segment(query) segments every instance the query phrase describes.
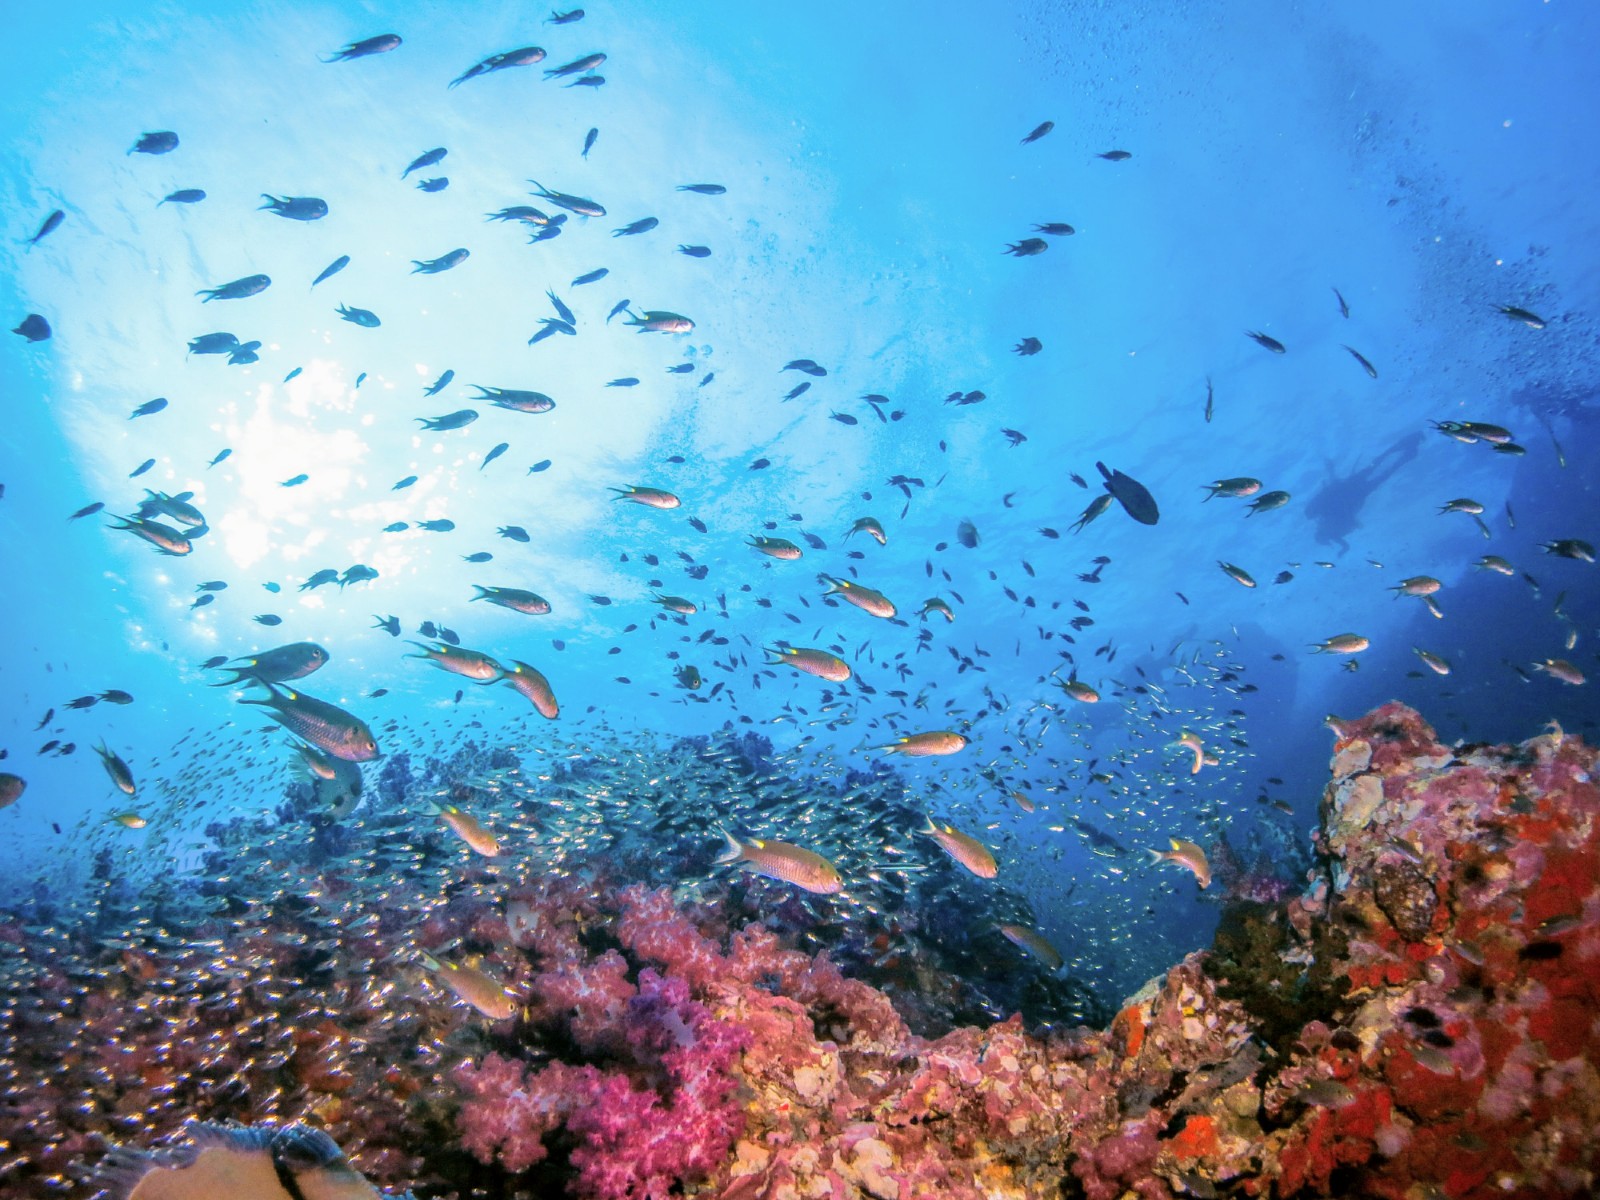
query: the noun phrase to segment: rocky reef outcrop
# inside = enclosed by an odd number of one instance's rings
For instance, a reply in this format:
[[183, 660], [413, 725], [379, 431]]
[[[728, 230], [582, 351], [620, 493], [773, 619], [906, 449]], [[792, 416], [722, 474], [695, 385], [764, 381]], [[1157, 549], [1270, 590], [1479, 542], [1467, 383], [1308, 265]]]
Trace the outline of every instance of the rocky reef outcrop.
[[[7, 1144], [65, 1176], [94, 1154], [98, 1134], [83, 1128], [84, 1093], [115, 1109], [117, 1130], [200, 1119], [296, 1119], [327, 1130], [371, 1179], [428, 1197], [570, 1195], [586, 1200], [859, 1200], [976, 1200], [1364, 1196], [1403, 1200], [1592, 1196], [1600, 1184], [1600, 800], [1596, 751], [1555, 729], [1516, 746], [1443, 746], [1416, 712], [1392, 704], [1336, 726], [1332, 777], [1322, 798], [1316, 865], [1301, 894], [1280, 903], [1242, 896], [1227, 904], [1214, 947], [1191, 955], [1126, 1003], [1105, 1030], [1034, 1033], [1019, 1018], [930, 1037], [914, 1034], [886, 995], [762, 924], [739, 926], [714, 906], [679, 904], [668, 891], [575, 877], [530, 880], [509, 895], [452, 902], [415, 930], [376, 919], [363, 925], [364, 958], [382, 964], [406, 941], [467, 952], [520, 1001], [515, 1015], [491, 1021], [462, 1004], [397, 1022], [381, 994], [339, 975], [263, 997], [235, 988], [225, 1005], [189, 989], [189, 1026], [198, 1037], [218, 1015], [250, 1020], [265, 1040], [288, 1028], [279, 1055], [239, 1054], [190, 1101], [184, 1044], [157, 1043], [171, 1023], [128, 1019], [129, 1004], [175, 969], [143, 955], [75, 1005], [105, 1028], [58, 1057], [46, 1088], [4, 1090]], [[7, 1196], [60, 1195], [59, 1184], [11, 1167]], [[24, 1021], [33, 1060], [46, 1061], [58, 1024]], [[282, 938], [261, 934], [255, 953], [282, 953]], [[0, 938], [24, 946], [22, 930], [0, 926]], [[63, 972], [52, 1005], [66, 1003]]]

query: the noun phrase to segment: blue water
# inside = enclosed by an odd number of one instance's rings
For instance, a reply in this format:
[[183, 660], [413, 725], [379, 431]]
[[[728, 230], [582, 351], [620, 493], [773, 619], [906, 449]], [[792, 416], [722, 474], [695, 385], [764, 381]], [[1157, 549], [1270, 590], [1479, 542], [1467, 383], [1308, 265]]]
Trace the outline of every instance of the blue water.
[[[560, 28], [526, 5], [256, 5], [32, 6], [7, 15], [18, 56], [1, 84], [5, 324], [42, 313], [56, 336], [0, 349], [0, 571], [8, 649], [0, 659], [0, 742], [29, 791], [0, 817], [19, 887], [104, 839], [157, 872], [178, 852], [159, 835], [104, 824], [123, 804], [89, 749], [102, 738], [146, 781], [142, 804], [256, 813], [276, 799], [193, 763], [180, 738], [240, 733], [255, 771], [290, 779], [284, 753], [196, 664], [307, 639], [334, 656], [305, 688], [380, 725], [389, 751], [418, 729], [589, 747], [599, 727], [690, 735], [730, 725], [865, 765], [860, 748], [923, 729], [962, 728], [974, 741], [960, 756], [905, 764], [937, 813], [1006, 830], [1005, 872], [1025, 882], [1046, 930], [1077, 959], [1144, 954], [1112, 982], [1128, 986], [1208, 939], [1212, 911], [1183, 872], [1125, 859], [1112, 873], [1056, 822], [1082, 816], [1137, 848], [1178, 836], [1303, 845], [1325, 770], [1325, 717], [1402, 698], [1454, 739], [1521, 739], [1549, 720], [1591, 731], [1594, 683], [1570, 687], [1530, 667], [1557, 656], [1594, 675], [1598, 566], [1542, 554], [1541, 541], [1600, 538], [1595, 482], [1600, 161], [1596, 129], [1600, 13], [1585, 5], [1114, 6], [600, 4]], [[470, 647], [534, 663], [552, 679], [564, 716], [535, 729], [521, 700], [407, 662], [373, 615], [446, 624]], [[106, 525], [148, 487], [193, 494], [211, 526], [189, 558], [166, 558]], [[784, 669], [759, 677], [761, 645], [842, 646], [871, 688], [822, 713], [823, 683]], [[605, 205], [539, 245], [483, 215], [532, 198], [528, 179]], [[1097, 459], [1145, 483], [1162, 507], [1154, 529], [1114, 508], [1076, 536], [1067, 529], [1098, 491]], [[896, 600], [904, 627], [820, 603], [817, 572], [850, 573]], [[1246, 518], [1243, 500], [1201, 501], [1209, 481], [1248, 474], [1293, 496], [1286, 508]], [[691, 315], [690, 335], [637, 334], [604, 316], [619, 301]], [[1440, 420], [1494, 421], [1515, 431], [1521, 458], [1439, 436]], [[530, 416], [470, 403], [470, 383], [547, 392], [556, 411]], [[537, 619], [469, 602], [473, 583], [530, 588], [555, 609]], [[220, 329], [263, 342], [254, 365], [185, 354], [188, 339]], [[486, 55], [536, 42], [547, 61], [445, 86]], [[261, 193], [325, 198], [330, 215], [305, 224], [258, 211]], [[564, 89], [541, 72], [600, 49], [605, 86]], [[531, 345], [549, 288], [578, 313], [578, 333]], [[391, 29], [405, 39], [395, 52], [331, 66], [317, 56]], [[1222, 761], [1191, 779], [1170, 740], [1197, 728]], [[274, 282], [255, 298], [202, 304], [195, 291], [259, 272]], [[1440, 579], [1442, 620], [1386, 589], [1423, 573]], [[1030, 825], [982, 775], [986, 767], [1050, 803]], [[665, 513], [612, 501], [627, 483], [672, 489], [684, 507]], [[683, 626], [653, 618], [649, 580], [702, 606]], [[763, 559], [745, 537], [824, 540], [796, 564]], [[1371, 638], [1357, 671], [1309, 646], [1344, 631]], [[300, 593], [312, 571], [362, 563], [377, 581]], [[1033, 258], [1002, 253], [1047, 221], [1076, 227]], [[462, 432], [428, 434], [415, 421], [473, 406], [483, 417]], [[686, 661], [724, 691], [690, 703], [672, 675]], [[1076, 706], [1052, 685], [1073, 670], [1104, 698]], [[136, 702], [67, 712], [66, 701], [112, 687]], [[180, 133], [170, 155], [126, 153], [154, 129]], [[459, 246], [472, 257], [439, 276], [409, 270]], [[1482, 502], [1487, 541], [1469, 516], [1435, 511], [1458, 496]], [[869, 513], [889, 530], [886, 548], [844, 532]], [[1088, 760], [1125, 755], [1117, 783], [1095, 784]], [[455, 531], [380, 533], [385, 524], [443, 518]], [[955, 624], [915, 617], [931, 595], [952, 601]], [[801, 357], [829, 370], [786, 402]], [[341, 302], [378, 313], [377, 330], [337, 320]], [[227, 581], [212, 606], [191, 610], [197, 582]], [[406, 163], [434, 146], [449, 156], [401, 181]], [[31, 250], [24, 244], [55, 207], [66, 220]], [[1538, 312], [1543, 331], [1504, 318], [1500, 304]], [[1472, 565], [1487, 553], [1514, 564], [1510, 579]], [[195, 205], [156, 203], [180, 187], [207, 191]], [[1447, 678], [1424, 668], [1413, 646], [1450, 661]], [[610, 233], [648, 215], [661, 225], [635, 238]], [[352, 265], [310, 291], [311, 279], [342, 254]], [[1219, 571], [1219, 559], [1255, 576], [1249, 591]], [[1156, 717], [1135, 668], [1168, 698]], [[77, 745], [69, 758], [35, 753], [48, 739]]]

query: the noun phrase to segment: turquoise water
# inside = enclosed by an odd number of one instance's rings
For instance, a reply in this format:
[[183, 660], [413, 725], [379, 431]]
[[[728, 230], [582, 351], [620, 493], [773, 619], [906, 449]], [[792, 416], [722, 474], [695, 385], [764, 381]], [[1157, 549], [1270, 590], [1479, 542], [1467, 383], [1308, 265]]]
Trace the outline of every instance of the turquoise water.
[[[1600, 534], [1595, 493], [1596, 16], [1585, 6], [1181, 6], [751, 6], [598, 6], [560, 27], [523, 6], [329, 5], [32, 8], [9, 19], [21, 56], [0, 89], [4, 109], [5, 313], [46, 317], [55, 336], [4, 345], [0, 523], [8, 649], [0, 743], [28, 791], [1, 815], [11, 859], [0, 900], [72, 891], [100, 846], [129, 874], [203, 873], [206, 822], [270, 813], [297, 776], [292, 753], [198, 663], [313, 640], [332, 658], [304, 687], [370, 722], [385, 753], [445, 754], [463, 742], [617, 760], [626, 747], [721, 731], [763, 733], [788, 770], [842, 782], [898, 736], [948, 728], [971, 739], [952, 757], [895, 762], [919, 808], [997, 845], [1001, 878], [1107, 1004], [1209, 937], [1216, 892], [1142, 854], [1176, 836], [1301, 868], [1329, 743], [1321, 719], [1404, 698], [1454, 739], [1522, 738], [1553, 717], [1573, 732], [1593, 725], [1592, 690], [1532, 669], [1552, 657], [1593, 674], [1597, 567], [1539, 547]], [[402, 657], [425, 621], [549, 676], [563, 715], [542, 723], [510, 689], [459, 680]], [[162, 557], [108, 521], [134, 511], [146, 488], [192, 495], [210, 530], [185, 557]], [[866, 814], [824, 790], [771, 805], [817, 844], [847, 845]], [[1076, 535], [1069, 528], [1100, 491], [1098, 461], [1147, 485], [1162, 513], [1150, 528], [1114, 506]], [[531, 225], [484, 215], [540, 201], [528, 180], [605, 206], [530, 246]], [[857, 672], [843, 688], [762, 661], [762, 646], [836, 648]], [[898, 605], [899, 625], [821, 599], [820, 571], [880, 590]], [[1247, 518], [1244, 499], [1203, 500], [1207, 483], [1246, 475], [1291, 498]], [[621, 301], [692, 318], [687, 334], [638, 333], [606, 314]], [[472, 602], [473, 584], [534, 590], [553, 611], [532, 617]], [[544, 392], [555, 410], [525, 415], [474, 402], [473, 384]], [[261, 343], [255, 363], [186, 353], [190, 339], [221, 330]], [[1439, 435], [1447, 420], [1506, 426], [1522, 456]], [[488, 55], [533, 43], [548, 59], [446, 85]], [[134, 800], [114, 791], [90, 748], [103, 738], [141, 781]], [[566, 88], [542, 72], [596, 50], [604, 85]], [[323, 198], [322, 219], [289, 221], [259, 208], [263, 195]], [[338, 47], [391, 30], [405, 39], [393, 53], [324, 64]], [[203, 303], [195, 292], [260, 273], [273, 281], [259, 296]], [[662, 512], [612, 498], [627, 484], [670, 489], [682, 507]], [[1438, 579], [1440, 618], [1389, 589], [1416, 575]], [[574, 311], [576, 332], [527, 344], [553, 309], [547, 289]], [[762, 818], [706, 795], [703, 853], [716, 850], [716, 820]], [[300, 591], [313, 572], [359, 564], [376, 579]], [[783, 563], [746, 546], [753, 535], [793, 539], [805, 557]], [[482, 417], [457, 432], [428, 432], [417, 421], [472, 407]], [[1356, 658], [1309, 651], [1342, 632], [1371, 640]], [[143, 132], [177, 132], [170, 154], [128, 153]], [[933, 852], [910, 825], [887, 841], [919, 861]], [[651, 594], [688, 597], [700, 611], [677, 622]], [[1101, 699], [1081, 705], [1056, 686], [1075, 672]], [[459, 247], [471, 257], [438, 275], [411, 271]], [[1218, 760], [1190, 776], [1186, 729]], [[845, 533], [867, 515], [883, 522], [887, 545]], [[1483, 520], [1436, 510], [1458, 497], [1481, 503]], [[339, 320], [340, 304], [377, 313], [377, 329]], [[917, 613], [932, 595], [949, 602], [955, 622]], [[438, 146], [449, 155], [403, 179], [408, 162]], [[66, 706], [115, 688], [134, 703]], [[107, 822], [131, 806], [150, 822], [142, 831]], [[1504, 305], [1544, 318], [1537, 331], [1495, 310]], [[1046, 239], [1039, 255], [1003, 253], [1029, 236]], [[197, 609], [197, 584], [228, 583]], [[26, 245], [55, 208], [61, 226]]]

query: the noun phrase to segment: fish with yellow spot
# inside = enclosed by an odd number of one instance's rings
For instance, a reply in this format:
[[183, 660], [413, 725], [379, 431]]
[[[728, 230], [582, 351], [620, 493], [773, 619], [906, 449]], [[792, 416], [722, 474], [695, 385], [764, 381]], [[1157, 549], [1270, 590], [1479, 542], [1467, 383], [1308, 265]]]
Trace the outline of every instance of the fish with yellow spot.
[[997, 875], [998, 867], [992, 852], [978, 840], [948, 824], [936, 824], [930, 816], [926, 827], [919, 832], [930, 837], [961, 866], [979, 878], [990, 879]]
[[614, 488], [608, 489], [618, 493], [614, 500], [624, 500], [661, 510], [677, 509], [680, 505], [680, 499], [675, 494], [655, 487], [627, 485], [622, 488]]
[[828, 652], [813, 648], [781, 646], [764, 648], [764, 653], [776, 656], [768, 662], [771, 666], [781, 663], [830, 682], [841, 683], [850, 679], [852, 675], [851, 667], [840, 658]]
[[1099, 693], [1091, 686], [1075, 678], [1064, 681], [1058, 681], [1057, 685], [1072, 699], [1081, 703], [1097, 703], [1100, 698]]
[[720, 829], [727, 843], [724, 851], [717, 859], [718, 863], [747, 862], [757, 874], [794, 885], [814, 894], [836, 894], [842, 890], [843, 882], [837, 868], [825, 858], [813, 851], [789, 843], [764, 839], [740, 840], [725, 829]]
[[492, 1020], [505, 1020], [515, 1015], [518, 1005], [514, 998], [507, 993], [503, 986], [477, 968], [456, 963], [439, 961], [425, 952], [419, 952], [422, 966], [462, 1001]]
[[1586, 682], [1586, 678], [1581, 670], [1569, 661], [1557, 658], [1549, 658], [1532, 664], [1533, 669], [1543, 672], [1560, 681], [1575, 686], [1581, 686]]
[[880, 592], [860, 584], [828, 575], [823, 573], [818, 580], [829, 585], [825, 595], [837, 595], [870, 615], [885, 619], [892, 619], [897, 613], [895, 605]]
[[117, 754], [109, 750], [103, 742], [94, 748], [99, 756], [108, 775], [117, 789], [129, 796], [134, 795], [137, 789], [130, 768]]
[[266, 700], [243, 700], [241, 704], [268, 708], [270, 716], [301, 738], [337, 758], [349, 762], [366, 762], [382, 757], [369, 727], [356, 717], [332, 704], [287, 688], [281, 689], [269, 683], [263, 683], [270, 695]]
[[897, 753], [910, 757], [926, 757], [951, 755], [959, 752], [969, 744], [969, 739], [964, 735], [950, 731], [927, 731], [901, 736], [895, 742], [870, 748], [888, 753]]
[[1192, 751], [1193, 759], [1190, 769], [1191, 776], [1198, 774], [1206, 763], [1207, 759], [1200, 736], [1190, 730], [1184, 730], [1174, 744], [1175, 747], [1184, 747]]
[[919, 611], [918, 616], [924, 618], [930, 613], [936, 613], [944, 617], [947, 623], [953, 623], [954, 615], [948, 603], [939, 597], [932, 597], [924, 601], [923, 606]]
[[1208, 888], [1211, 881], [1211, 871], [1206, 855], [1202, 848], [1192, 842], [1176, 838], [1169, 838], [1171, 849], [1164, 851], [1152, 849], [1148, 850], [1154, 862], [1169, 862], [1185, 868], [1193, 873], [1201, 889]]
[[1014, 924], [1000, 924], [995, 927], [1006, 939], [1032, 957], [1037, 959], [1051, 971], [1058, 970], [1063, 964], [1064, 960], [1058, 950], [1036, 930], [1026, 926]]
[[532, 704], [538, 713], [547, 719], [555, 719], [559, 713], [559, 705], [547, 678], [535, 668], [514, 658], [506, 669], [502, 681], [515, 690]]
[[856, 520], [849, 531], [844, 536], [847, 541], [853, 534], [860, 532], [866, 533], [878, 542], [880, 546], [886, 545], [886, 534], [880, 522], [875, 517], [867, 516]]
[[117, 823], [127, 828], [136, 830], [145, 828], [148, 824], [147, 819], [135, 810], [130, 809], [111, 814], [107, 819]]
[[1415, 646], [1414, 651], [1426, 666], [1437, 674], [1442, 676], [1451, 674], [1451, 664], [1443, 658]]
[[802, 550], [798, 545], [787, 539], [757, 536], [751, 536], [745, 544], [779, 561], [794, 561], [802, 557]]
[[435, 809], [442, 822], [476, 853], [485, 857], [497, 857], [500, 852], [500, 842], [475, 817], [455, 806], [448, 804], [435, 804]]
[[480, 652], [442, 642], [430, 646], [423, 643], [409, 642], [421, 650], [421, 654], [407, 655], [403, 657], [429, 661], [441, 669], [479, 683], [492, 683], [503, 677], [505, 670], [496, 660]]
[[1332, 636], [1319, 643], [1313, 643], [1314, 653], [1356, 654], [1365, 651], [1370, 645], [1369, 639], [1364, 636], [1352, 633], [1345, 633]]
[[1442, 586], [1441, 580], [1427, 576], [1417, 576], [1404, 579], [1397, 585], [1389, 589], [1395, 593], [1397, 598], [1402, 595], [1417, 597], [1425, 597], [1433, 595], [1439, 591]]

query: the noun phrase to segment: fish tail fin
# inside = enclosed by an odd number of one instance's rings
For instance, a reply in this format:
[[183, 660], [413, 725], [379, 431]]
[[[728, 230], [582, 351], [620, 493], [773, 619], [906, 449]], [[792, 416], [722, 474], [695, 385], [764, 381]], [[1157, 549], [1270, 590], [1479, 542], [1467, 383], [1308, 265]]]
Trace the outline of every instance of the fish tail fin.
[[1166, 861], [1170, 852], [1150, 848], [1146, 848], [1152, 863], [1158, 863]]
[[730, 831], [721, 825], [717, 825], [716, 828], [726, 841], [726, 846], [717, 859], [717, 863], [728, 863], [737, 861], [744, 857], [746, 847]]
[[917, 832], [926, 835], [936, 835], [940, 830], [930, 814], [924, 814], [927, 822], [927, 826]]
[[425, 951], [418, 951], [419, 959], [423, 968], [431, 973], [437, 974], [442, 972], [444, 968], [441, 962]]
[[470, 599], [473, 601], [487, 599], [492, 595], [491, 590], [480, 585], [471, 585], [479, 593]]

